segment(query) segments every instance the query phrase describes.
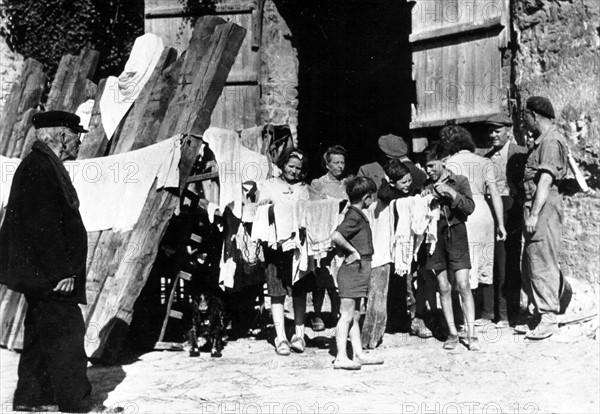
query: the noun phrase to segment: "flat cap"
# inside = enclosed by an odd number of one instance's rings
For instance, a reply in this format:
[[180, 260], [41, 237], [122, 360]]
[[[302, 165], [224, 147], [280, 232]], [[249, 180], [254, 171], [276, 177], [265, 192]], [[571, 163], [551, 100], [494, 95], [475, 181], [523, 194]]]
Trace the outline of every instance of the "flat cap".
[[491, 125], [504, 126], [512, 126], [513, 124], [511, 117], [510, 117], [504, 113], [498, 113], [487, 118], [486, 123]]
[[54, 127], [66, 127], [77, 133], [83, 132], [87, 133], [88, 131], [80, 125], [80, 117], [72, 113], [61, 111], [47, 111], [34, 115], [32, 122], [36, 129]]
[[380, 137], [378, 141], [378, 145], [380, 149], [386, 156], [390, 158], [397, 159], [401, 158], [407, 155], [408, 151], [408, 147], [404, 140], [400, 137], [392, 134], [388, 134]]
[[555, 119], [555, 114], [554, 109], [549, 99], [544, 97], [538, 96], [533, 96], [528, 99], [526, 104], [526, 108], [541, 115], [551, 119]]

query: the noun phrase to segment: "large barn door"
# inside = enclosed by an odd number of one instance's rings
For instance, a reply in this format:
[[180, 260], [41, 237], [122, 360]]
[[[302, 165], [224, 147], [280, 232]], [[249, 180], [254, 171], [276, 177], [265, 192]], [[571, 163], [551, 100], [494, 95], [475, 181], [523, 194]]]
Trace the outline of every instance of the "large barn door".
[[262, 7], [265, 0], [248, 0], [188, 1], [176, 0], [145, 0], [145, 31], [162, 37], [166, 46], [175, 47], [180, 54], [187, 48], [191, 34], [190, 17], [202, 15], [218, 15], [222, 18], [245, 28], [247, 33], [222, 93], [212, 113], [211, 126], [235, 130], [239, 130], [257, 125], [260, 119], [260, 71], [261, 67], [260, 52], [262, 25]]
[[413, 51], [413, 78], [416, 85], [417, 101], [412, 113], [411, 127], [415, 137], [419, 136], [419, 129], [443, 126], [450, 120], [459, 123], [478, 122], [483, 120], [488, 116], [502, 111], [507, 99], [507, 79], [503, 79], [502, 56], [500, 49], [507, 46], [509, 33], [509, 0], [416, 0], [412, 12], [412, 33], [409, 38]]

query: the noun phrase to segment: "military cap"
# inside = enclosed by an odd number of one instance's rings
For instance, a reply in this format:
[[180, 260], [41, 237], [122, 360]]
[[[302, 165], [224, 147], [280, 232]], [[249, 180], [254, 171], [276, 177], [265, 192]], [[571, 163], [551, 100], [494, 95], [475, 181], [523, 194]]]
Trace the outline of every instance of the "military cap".
[[37, 113], [32, 119], [33, 124], [36, 129], [54, 127], [66, 127], [75, 132], [82, 133], [90, 132], [80, 125], [80, 117], [72, 113], [61, 111], [46, 111], [48, 112]]
[[555, 114], [554, 109], [549, 99], [544, 97], [538, 96], [533, 96], [528, 99], [526, 104], [526, 108], [545, 117], [552, 119], [555, 118]]
[[404, 140], [400, 137], [392, 134], [388, 134], [380, 137], [378, 141], [378, 145], [380, 149], [387, 157], [392, 158], [398, 159], [403, 157], [407, 155], [408, 151], [408, 147]]
[[513, 124], [511, 117], [510, 117], [504, 113], [498, 113], [487, 118], [486, 123], [491, 125], [502, 126], [512, 126]]

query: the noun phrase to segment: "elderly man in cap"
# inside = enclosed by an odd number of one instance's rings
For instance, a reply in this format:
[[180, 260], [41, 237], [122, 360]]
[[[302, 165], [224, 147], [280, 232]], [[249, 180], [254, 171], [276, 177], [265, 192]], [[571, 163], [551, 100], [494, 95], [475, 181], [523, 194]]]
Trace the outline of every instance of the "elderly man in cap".
[[392, 134], [388, 134], [380, 137], [378, 141], [378, 145], [381, 152], [378, 161], [363, 165], [359, 169], [357, 175], [371, 178], [379, 188], [386, 177], [383, 166], [391, 159], [398, 159], [410, 169], [413, 183], [411, 189], [416, 188], [420, 189], [427, 178], [427, 174], [416, 166], [408, 157], [408, 147], [404, 140], [400, 137]]
[[[536, 312], [541, 318], [533, 330], [527, 332], [526, 338], [532, 340], [545, 339], [558, 332], [557, 314], [564, 312], [570, 298], [570, 287], [560, 271], [558, 259], [563, 221], [563, 207], [562, 198], [558, 191], [558, 186], [565, 177], [568, 169], [567, 148], [562, 136], [553, 122], [555, 115], [551, 102], [546, 97], [534, 96], [527, 100], [524, 116], [525, 125], [535, 140], [525, 166], [523, 183], [525, 191], [524, 218], [524, 247], [522, 268], [525, 286], [535, 307]], [[517, 327], [517, 332], [524, 332], [523, 327]]]
[[85, 281], [86, 275], [87, 236], [79, 211], [79, 200], [63, 162], [77, 158], [80, 143], [79, 134], [87, 131], [80, 126], [78, 115], [60, 111], [50, 111], [34, 115], [33, 120], [37, 138], [30, 153], [24, 158], [15, 172], [3, 225], [0, 231], [0, 283], [24, 294], [28, 305], [26, 317], [23, 347], [18, 368], [19, 377], [13, 403], [13, 411], [48, 411], [79, 412], [86, 409], [82, 401], [92, 391], [87, 376], [87, 359], [84, 348], [85, 325], [79, 305], [86, 303]]
[[498, 311], [497, 320], [497, 327], [504, 328], [509, 326], [509, 313], [513, 316], [518, 315], [519, 305], [519, 296], [521, 284], [520, 263], [523, 211], [522, 193], [519, 189], [522, 180], [527, 153], [527, 148], [517, 145], [514, 139], [512, 128], [513, 123], [510, 117], [502, 113], [493, 116], [487, 119], [488, 131], [493, 147], [485, 156], [493, 161], [497, 171], [497, 185], [502, 199], [504, 223], [507, 233], [506, 241], [496, 241], [494, 256], [494, 286], [485, 286], [483, 290], [485, 308], [482, 313], [494, 314], [494, 304], [497, 304]]

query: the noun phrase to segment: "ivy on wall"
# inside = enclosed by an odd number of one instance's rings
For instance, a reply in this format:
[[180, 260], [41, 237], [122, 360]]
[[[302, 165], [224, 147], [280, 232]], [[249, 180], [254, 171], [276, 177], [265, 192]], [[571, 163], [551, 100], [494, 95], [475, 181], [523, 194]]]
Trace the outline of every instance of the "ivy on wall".
[[144, 0], [2, 0], [0, 15], [5, 24], [0, 28], [0, 33], [6, 40], [10, 48], [27, 58], [31, 57], [41, 62], [51, 79], [54, 75], [63, 54], [78, 54], [82, 48], [91, 48], [101, 52], [95, 80], [111, 75], [118, 75], [126, 62], [136, 37], [144, 33]]

